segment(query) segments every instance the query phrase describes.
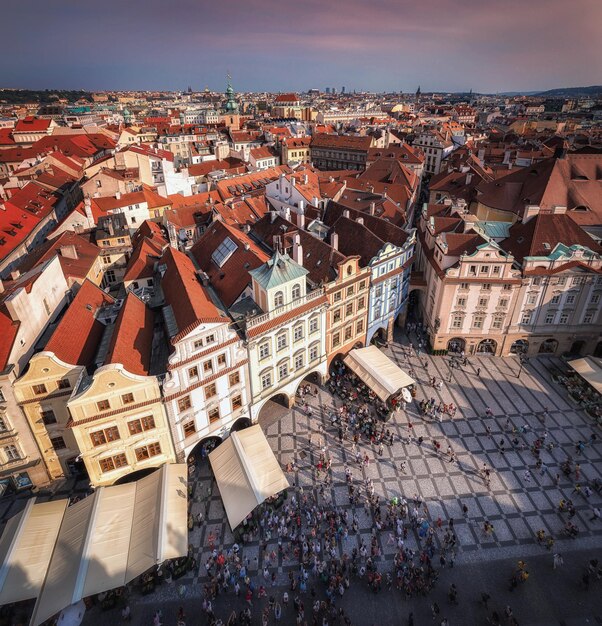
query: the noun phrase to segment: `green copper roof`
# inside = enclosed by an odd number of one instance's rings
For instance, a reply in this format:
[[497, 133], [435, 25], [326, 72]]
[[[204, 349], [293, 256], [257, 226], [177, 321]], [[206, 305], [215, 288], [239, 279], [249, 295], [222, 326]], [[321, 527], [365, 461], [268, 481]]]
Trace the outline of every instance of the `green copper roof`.
[[303, 278], [310, 272], [294, 261], [286, 254], [276, 251], [272, 258], [259, 267], [249, 272], [252, 277], [263, 289], [268, 290], [285, 284], [294, 280]]
[[509, 235], [509, 230], [512, 225], [511, 222], [483, 221], [478, 221], [478, 227], [482, 229], [483, 233], [488, 237], [496, 239], [506, 239]]

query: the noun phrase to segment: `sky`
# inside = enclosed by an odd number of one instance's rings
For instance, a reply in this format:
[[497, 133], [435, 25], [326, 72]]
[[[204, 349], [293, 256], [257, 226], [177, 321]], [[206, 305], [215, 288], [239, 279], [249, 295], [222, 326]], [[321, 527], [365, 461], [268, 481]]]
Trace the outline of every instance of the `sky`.
[[420, 84], [422, 91], [531, 91], [562, 87], [602, 84], [602, 0], [114, 0], [1, 0], [0, 5], [0, 87], [44, 89], [128, 90], [178, 90], [186, 88], [224, 90], [226, 72], [230, 72], [235, 91], [304, 91], [311, 88], [344, 87], [349, 90], [414, 92]]

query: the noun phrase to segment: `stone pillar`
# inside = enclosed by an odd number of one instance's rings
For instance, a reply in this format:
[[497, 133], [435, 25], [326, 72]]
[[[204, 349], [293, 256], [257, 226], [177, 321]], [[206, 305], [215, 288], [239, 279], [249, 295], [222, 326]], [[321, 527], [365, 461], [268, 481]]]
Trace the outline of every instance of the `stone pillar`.
[[387, 342], [389, 343], [393, 341], [395, 318], [393, 317], [389, 319], [387, 329]]

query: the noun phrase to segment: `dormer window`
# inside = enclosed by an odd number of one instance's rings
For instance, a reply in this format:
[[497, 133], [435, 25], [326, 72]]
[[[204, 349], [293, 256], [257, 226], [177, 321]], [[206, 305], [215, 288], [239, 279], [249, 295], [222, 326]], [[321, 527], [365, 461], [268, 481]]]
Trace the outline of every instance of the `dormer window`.
[[284, 297], [283, 292], [280, 292], [280, 291], [275, 294], [274, 299], [274, 305], [275, 307], [279, 307], [283, 306], [284, 302]]

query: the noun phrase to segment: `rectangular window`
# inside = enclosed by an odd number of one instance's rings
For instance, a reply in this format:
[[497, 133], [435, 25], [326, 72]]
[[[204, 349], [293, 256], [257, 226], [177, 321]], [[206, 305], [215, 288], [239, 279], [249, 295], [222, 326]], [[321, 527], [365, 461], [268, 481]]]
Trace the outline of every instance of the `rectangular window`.
[[537, 294], [529, 294], [526, 301], [528, 305], [534, 305], [536, 302], [537, 298]]
[[590, 300], [590, 301], [591, 304], [595, 304], [599, 303], [600, 299], [600, 295], [598, 294], [593, 294]]
[[365, 299], [364, 297], [360, 297], [358, 300], [358, 310], [361, 310], [365, 308]]
[[264, 390], [272, 386], [272, 381], [271, 374], [272, 373], [268, 372], [261, 375], [261, 381], [262, 389]]
[[298, 370], [303, 368], [304, 364], [304, 359], [303, 354], [299, 354], [295, 356], [294, 360], [294, 364], [295, 370]]
[[46, 425], [54, 424], [57, 423], [57, 420], [53, 410], [51, 409], [47, 409], [45, 410], [41, 410], [41, 414], [42, 422]]
[[215, 382], [205, 386], [204, 389], [205, 398], [208, 399], [217, 395], [217, 391]]
[[66, 444], [62, 436], [59, 436], [55, 437], [49, 438], [54, 449], [57, 450], [66, 449]]
[[46, 385], [42, 384], [37, 384], [39, 385], [33, 385], [32, 390], [33, 388], [33, 393], [36, 395], [41, 395], [47, 393]]
[[199, 374], [197, 365], [193, 367], [188, 369], [188, 376], [190, 380], [194, 380], [198, 379]]
[[382, 286], [378, 286], [375, 291], [375, 298], [380, 298], [382, 295]]
[[535, 286], [539, 286], [541, 283], [541, 277], [534, 277], [532, 280], [532, 285]]
[[487, 283], [485, 283], [482, 285], [482, 289], [485, 290], [490, 291], [491, 289], [491, 284]]
[[242, 406], [242, 398], [240, 394], [235, 396], [232, 399], [232, 410], [234, 411], [239, 410]]
[[476, 265], [470, 265], [469, 267], [468, 274], [472, 276], [476, 276], [477, 270]]
[[233, 386], [239, 383], [240, 381], [240, 375], [239, 371], [234, 371], [236, 372], [232, 372], [229, 376], [229, 386]]
[[17, 447], [11, 444], [4, 447], [3, 449], [8, 462], [20, 459], [21, 457], [20, 453]]
[[196, 429], [194, 420], [190, 420], [192, 421], [186, 422], [183, 426], [183, 430], [185, 438], [186, 438], [195, 434], [196, 433]]
[[586, 313], [583, 319], [583, 323], [585, 324], [589, 324], [592, 323], [593, 318], [593, 314], [591, 313]]
[[566, 313], [562, 313], [560, 316], [559, 320], [559, 324], [567, 324], [568, 322], [569, 315]]
[[341, 310], [342, 309], [338, 308], [333, 312], [333, 323], [336, 323], [340, 321], [341, 319]]
[[481, 266], [480, 271], [481, 274], [487, 274], [489, 269], [488, 266]]
[[215, 334], [209, 334], [205, 339], [205, 343], [207, 344], [214, 343], [216, 339], [215, 338]]
[[212, 407], [208, 412], [208, 416], [209, 422], [210, 424], [215, 422], [219, 420], [220, 416], [219, 407]]
[[545, 324], [554, 324], [555, 314], [554, 312], [549, 312], [551, 313], [547, 313], [545, 319]]
[[360, 320], [357, 322], [356, 329], [356, 333], [359, 334], [363, 333], [364, 329], [364, 320]]
[[208, 361], [203, 362], [203, 370], [205, 374], [212, 373], [213, 371], [213, 364], [211, 360], [206, 360]]
[[353, 331], [352, 330], [352, 326], [348, 326], [345, 330], [345, 336], [344, 334], [345, 340], [345, 341], [349, 341], [351, 339]]
[[503, 298], [499, 300], [498, 306], [505, 308], [506, 308], [508, 304], [508, 300], [507, 298]]
[[303, 326], [299, 325], [294, 328], [294, 332], [293, 334], [295, 343], [303, 338]]
[[217, 358], [217, 363], [218, 367], [225, 367], [226, 363], [226, 358], [225, 354], [219, 354]]
[[478, 306], [485, 307], [486, 307], [488, 303], [488, 299], [486, 298], [479, 298], [478, 302]]
[[353, 295], [354, 293], [354, 288], [355, 287], [351, 286], [347, 288], [346, 292], [346, 296], [349, 297]]
[[475, 316], [474, 319], [473, 323], [473, 327], [476, 329], [480, 329], [483, 327], [484, 317], [482, 316]]
[[461, 290], [465, 290], [469, 289], [469, 283], [464, 282], [460, 284], [460, 288]]
[[108, 472], [114, 470], [115, 466], [112, 457], [107, 457], [109, 458], [101, 459], [99, 462], [100, 469], [102, 473]]
[[529, 325], [531, 322], [531, 313], [523, 313], [521, 320], [521, 323], [527, 325]]
[[309, 326], [309, 330], [310, 334], [317, 332], [318, 328], [318, 319], [319, 318], [315, 317], [311, 319], [310, 318]]
[[178, 400], [178, 407], [179, 411], [183, 411], [187, 410], [191, 408], [191, 400], [189, 395], [186, 396], [179, 399]]
[[193, 345], [193, 349], [196, 350], [198, 350], [202, 348], [203, 346], [203, 340], [201, 339], [194, 341]]
[[353, 303], [351, 302], [346, 305], [346, 317], [353, 315]]
[[333, 334], [332, 339], [332, 346], [335, 347], [339, 346], [340, 344], [340, 333], [336, 332], [338, 333]]
[[259, 347], [259, 359], [264, 359], [268, 357], [269, 355], [269, 342], [264, 342], [266, 343], [262, 343]]
[[493, 329], [500, 329], [502, 328], [503, 318], [502, 318], [497, 317], [493, 319], [492, 326]]
[[316, 346], [312, 346], [310, 349], [310, 361], [312, 361], [318, 358], [318, 347]]
[[362, 280], [359, 285], [359, 290], [364, 290], [366, 286], [366, 281]]
[[454, 316], [452, 319], [452, 328], [458, 329], [462, 327], [462, 316]]
[[67, 389], [71, 388], [70, 380], [66, 379], [60, 379], [57, 384], [59, 390], [60, 389]]
[[134, 397], [133, 393], [126, 393], [128, 394], [123, 394], [121, 397], [123, 405], [124, 404], [129, 404], [134, 402]]
[[500, 266], [493, 266], [493, 270], [492, 271], [493, 275], [499, 275], [500, 273]]
[[560, 295], [555, 295], [551, 298], [550, 303], [551, 304], [558, 304], [560, 301]]
[[457, 299], [457, 306], [465, 306], [466, 304], [466, 298], [462, 297]]
[[340, 291], [338, 291], [334, 293], [333, 300], [334, 303], [341, 301], [342, 297], [342, 292]]
[[142, 461], [161, 454], [161, 449], [160, 445], [157, 441], [156, 443], [152, 443], [142, 447], [135, 449], [135, 456], [138, 461]]
[[287, 344], [286, 337], [286, 335], [287, 334], [283, 333], [277, 336], [277, 350], [279, 351], [285, 348]]
[[564, 277], [558, 277], [556, 280], [556, 284], [560, 286], [562, 286], [566, 284], [567, 277], [566, 279], [565, 275]]
[[573, 294], [568, 294], [566, 297], [566, 304], [573, 304], [575, 301], [575, 295]]
[[278, 372], [280, 381], [288, 376], [288, 365], [287, 363], [283, 363], [278, 366]]
[[106, 400], [101, 400], [96, 403], [98, 412], [99, 411], [105, 411], [110, 409], [110, 404], [109, 400], [104, 399]]
[[504, 291], [508, 291], [512, 289], [512, 285], [508, 284], [504, 284], [502, 288]]

